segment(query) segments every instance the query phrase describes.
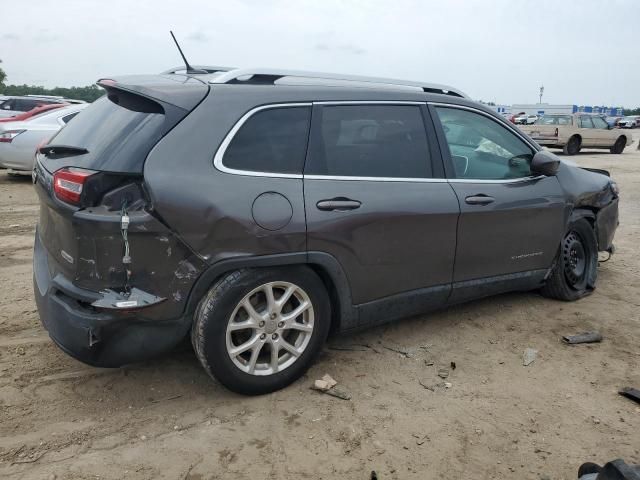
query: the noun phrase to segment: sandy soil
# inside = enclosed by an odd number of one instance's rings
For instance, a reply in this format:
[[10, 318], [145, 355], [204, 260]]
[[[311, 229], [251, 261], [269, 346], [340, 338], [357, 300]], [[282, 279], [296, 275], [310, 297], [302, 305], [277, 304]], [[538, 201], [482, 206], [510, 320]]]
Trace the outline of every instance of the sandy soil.
[[[634, 143], [622, 156], [587, 151], [574, 158], [582, 165], [610, 169], [622, 190], [621, 223], [616, 239], [618, 254], [600, 266], [599, 287], [593, 295], [573, 304], [547, 300], [534, 293], [510, 294], [471, 303], [347, 337], [332, 339], [318, 362], [303, 379], [283, 391], [253, 399], [232, 394], [208, 378], [189, 349], [155, 361], [118, 370], [99, 370], [74, 361], [54, 346], [40, 325], [31, 290], [31, 252], [38, 207], [30, 179], [13, 179], [0, 172], [0, 477], [16, 479], [263, 479], [368, 479], [374, 469], [380, 479], [575, 479], [578, 466], [587, 460], [602, 463], [618, 457], [640, 464], [640, 407], [615, 392], [626, 385], [640, 387], [640, 260], [637, 243], [640, 236], [640, 155]], [[353, 398], [347, 401], [309, 390], [312, 380], [329, 372]], [[606, 338], [602, 344], [569, 347], [561, 343], [560, 336], [598, 328]], [[540, 351], [533, 365], [523, 366], [522, 353], [527, 346]], [[439, 387], [438, 368], [448, 368], [450, 388]]]

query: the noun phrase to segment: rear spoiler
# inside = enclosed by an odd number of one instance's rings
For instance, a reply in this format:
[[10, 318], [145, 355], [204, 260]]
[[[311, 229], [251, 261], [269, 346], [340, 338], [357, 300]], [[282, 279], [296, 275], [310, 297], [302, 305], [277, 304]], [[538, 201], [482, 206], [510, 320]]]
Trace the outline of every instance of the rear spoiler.
[[179, 108], [188, 112], [194, 109], [203, 99], [209, 91], [209, 87], [206, 83], [191, 77], [187, 77], [172, 75], [133, 75], [129, 76], [99, 79], [96, 83], [108, 92], [114, 89], [124, 91]]

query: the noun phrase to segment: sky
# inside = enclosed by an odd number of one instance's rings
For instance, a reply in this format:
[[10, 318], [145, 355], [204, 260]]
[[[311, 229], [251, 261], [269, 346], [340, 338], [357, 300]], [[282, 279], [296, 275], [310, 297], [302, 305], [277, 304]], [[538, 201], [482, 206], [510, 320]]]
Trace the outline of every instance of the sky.
[[[8, 83], [66, 87], [89, 85], [101, 77], [158, 72], [182, 63], [168, 32], [173, 29], [191, 64], [298, 69], [407, 79], [450, 85], [463, 91], [474, 99], [506, 104], [538, 102], [539, 86], [544, 85], [543, 103], [639, 107], [640, 99], [640, 0], [369, 0], [176, 0], [21, 0], [19, 8], [1, 8], [0, 55]], [[0, 0], [0, 7], [15, 4], [13, 0]]]

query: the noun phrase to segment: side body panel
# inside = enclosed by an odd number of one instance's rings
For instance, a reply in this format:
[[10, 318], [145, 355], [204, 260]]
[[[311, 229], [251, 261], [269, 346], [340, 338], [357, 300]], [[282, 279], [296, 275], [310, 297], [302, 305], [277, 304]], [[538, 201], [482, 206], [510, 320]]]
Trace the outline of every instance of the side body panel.
[[[450, 186], [446, 183], [309, 179], [305, 179], [305, 194], [308, 228], [308, 246], [310, 250], [326, 252], [336, 257], [346, 271], [351, 286], [354, 304], [361, 304], [392, 295], [426, 287], [450, 284], [456, 241], [456, 226], [459, 209], [458, 202]], [[344, 197], [363, 203], [357, 210], [341, 211], [322, 211], [315, 206], [320, 200]]]

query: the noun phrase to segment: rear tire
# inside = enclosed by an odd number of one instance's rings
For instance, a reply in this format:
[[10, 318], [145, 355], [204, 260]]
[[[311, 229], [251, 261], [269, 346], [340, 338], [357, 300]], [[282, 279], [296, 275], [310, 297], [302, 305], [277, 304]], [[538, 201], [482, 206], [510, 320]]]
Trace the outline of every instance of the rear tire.
[[581, 141], [580, 136], [574, 135], [569, 140], [565, 146], [563, 147], [563, 151], [565, 155], [573, 155], [577, 154], [580, 150], [581, 146]]
[[597, 241], [594, 230], [588, 221], [584, 219], [579, 219], [570, 223], [566, 233], [562, 241], [555, 265], [550, 276], [541, 290], [541, 294], [546, 297], [567, 301], [574, 301], [592, 293], [595, 288], [597, 277], [598, 253]]
[[322, 348], [329, 332], [331, 313], [329, 298], [322, 280], [310, 269], [301, 266], [260, 269], [244, 269], [229, 273], [215, 283], [201, 301], [195, 313], [191, 336], [194, 349], [201, 363], [207, 372], [230, 390], [247, 395], [265, 394], [282, 388], [297, 380], [311, 365]]
[[613, 154], [622, 154], [626, 146], [626, 137], [622, 136], [620, 136], [616, 141], [614, 145], [610, 148], [610, 152]]

